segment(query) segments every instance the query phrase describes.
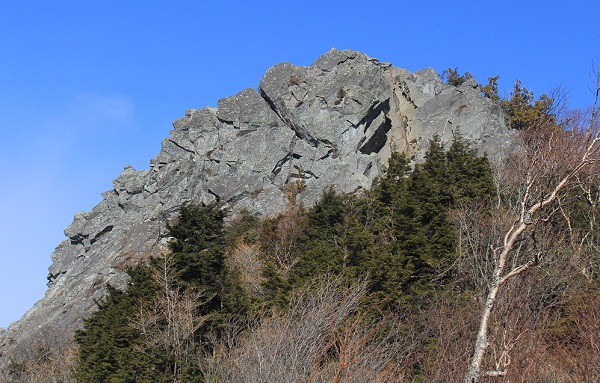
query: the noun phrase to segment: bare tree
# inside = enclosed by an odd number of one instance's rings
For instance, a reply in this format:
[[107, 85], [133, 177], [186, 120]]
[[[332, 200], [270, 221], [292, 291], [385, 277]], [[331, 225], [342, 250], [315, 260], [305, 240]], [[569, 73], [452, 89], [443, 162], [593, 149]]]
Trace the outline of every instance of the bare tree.
[[296, 265], [300, 257], [300, 252], [299, 245], [301, 238], [307, 227], [307, 220], [301, 208], [292, 206], [274, 220], [275, 228], [263, 228], [262, 234], [266, 248], [262, 250], [268, 254], [273, 260], [279, 273], [284, 276]]
[[263, 289], [262, 285], [265, 279], [262, 272], [264, 265], [261, 259], [264, 257], [259, 245], [255, 243], [248, 243], [243, 240], [239, 240], [233, 247], [228, 249], [226, 253], [225, 263], [228, 270], [234, 270], [239, 272], [241, 284], [250, 295], [257, 297], [261, 297], [263, 293]]
[[190, 365], [198, 354], [196, 338], [198, 329], [204, 324], [206, 317], [199, 314], [199, 309], [207, 300], [202, 291], [198, 291], [192, 288], [183, 288], [176, 284], [177, 269], [174, 265], [174, 257], [170, 254], [166, 254], [159, 262], [158, 266], [153, 271], [153, 277], [160, 289], [160, 293], [154, 300], [140, 304], [138, 314], [132, 319], [132, 326], [138, 330], [146, 339], [145, 347], [164, 350], [173, 357], [174, 364], [173, 368], [174, 374], [178, 375], [183, 368]]
[[510, 360], [507, 356], [493, 369], [482, 372], [484, 357], [489, 344], [490, 319], [494, 308], [498, 302], [500, 292], [505, 289], [511, 280], [522, 275], [545, 260], [549, 255], [538, 243], [536, 234], [542, 232], [562, 217], [568, 226], [569, 218], [564, 207], [574, 200], [582, 198], [582, 194], [598, 186], [599, 177], [600, 145], [600, 130], [598, 124], [598, 97], [600, 90], [600, 76], [596, 73], [595, 101], [587, 119], [578, 118], [570, 121], [570, 125], [564, 129], [559, 129], [555, 126], [544, 126], [534, 127], [522, 132], [522, 153], [513, 157], [513, 161], [506, 168], [514, 189], [509, 198], [499, 203], [512, 219], [510, 224], [495, 241], [491, 241], [489, 258], [492, 273], [487, 282], [487, 296], [481, 313], [480, 322], [471, 362], [464, 383], [476, 383], [483, 376], [504, 376]]

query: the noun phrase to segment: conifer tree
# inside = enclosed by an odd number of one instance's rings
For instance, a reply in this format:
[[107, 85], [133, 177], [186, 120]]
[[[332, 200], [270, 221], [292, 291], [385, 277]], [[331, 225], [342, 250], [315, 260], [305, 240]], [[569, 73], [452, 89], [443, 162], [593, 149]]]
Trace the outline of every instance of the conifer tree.
[[500, 104], [503, 110], [507, 113], [510, 118], [510, 124], [513, 129], [522, 130], [527, 129], [532, 126], [547, 123], [554, 124], [556, 121], [556, 117], [553, 112], [554, 102], [553, 98], [545, 94], [541, 95], [539, 99], [535, 100], [533, 92], [521, 86], [521, 83], [518, 79], [515, 84], [510, 98], [502, 100]]
[[379, 203], [383, 204], [385, 206], [391, 206], [393, 202], [406, 192], [406, 179], [409, 175], [411, 171], [410, 160], [405, 153], [394, 151], [391, 156], [388, 162], [388, 166], [383, 176], [374, 182], [373, 191]]
[[341, 273], [344, 263], [343, 254], [340, 247], [341, 231], [346, 211], [345, 196], [336, 193], [333, 188], [330, 188], [323, 193], [322, 198], [307, 212], [308, 222], [307, 239], [304, 252], [296, 266], [293, 278], [305, 281], [319, 273], [326, 272], [337, 274]]
[[410, 178], [408, 193], [413, 202], [417, 206], [415, 219], [419, 222], [419, 229], [416, 234], [421, 237], [414, 241], [418, 246], [410, 244], [404, 250], [413, 256], [420, 266], [425, 270], [437, 265], [441, 259], [451, 253], [454, 248], [454, 231], [448, 221], [446, 212], [451, 203], [452, 197], [448, 187], [448, 169], [446, 153], [438, 135], [434, 135], [425, 156], [426, 160], [423, 164], [417, 165]]
[[[83, 382], [162, 382], [167, 377], [185, 377], [185, 381], [201, 381], [201, 373], [191, 365], [181, 368], [181, 360], [189, 360], [193, 355], [175, 355], [169, 348], [144, 336], [134, 322], [151, 324], [152, 339], [163, 339], [157, 332], [171, 330], [169, 320], [160, 318], [173, 318], [173, 313], [157, 312], [157, 318], [138, 318], [146, 311], [154, 313], [153, 309], [143, 311], [144, 307], [161, 308], [161, 295], [166, 298], [185, 297], [196, 292], [204, 298], [197, 311], [195, 307], [187, 314], [198, 315], [197, 334], [193, 336], [199, 341], [205, 340], [205, 335], [211, 332], [218, 336], [223, 318], [229, 314], [243, 315], [247, 308], [246, 294], [240, 286], [236, 273], [227, 273], [224, 261], [224, 236], [223, 223], [226, 213], [217, 202], [207, 205], [186, 205], [181, 208], [178, 224], [168, 227], [173, 238], [170, 247], [173, 252], [169, 257], [170, 277], [167, 285], [160, 287], [152, 277], [153, 272], [160, 272], [163, 264], [162, 259], [153, 259], [148, 264], [142, 263], [128, 271], [130, 279], [124, 292], [108, 286], [108, 294], [95, 313], [84, 322], [84, 329], [77, 333], [76, 340], [79, 346], [79, 365], [76, 376]], [[189, 347], [189, 352], [200, 352]], [[190, 344], [200, 344], [194, 339]]]
[[174, 239], [170, 244], [170, 248], [173, 253], [179, 273], [180, 282], [185, 285], [192, 285], [205, 290], [210, 294], [215, 294], [220, 290], [222, 273], [224, 266], [224, 232], [223, 221], [226, 213], [217, 202], [206, 205], [183, 205], [180, 211], [178, 225], [168, 226], [169, 233]]
[[451, 205], [455, 205], [461, 203], [473, 200], [478, 200], [493, 197], [495, 194], [491, 167], [486, 153], [482, 156], [478, 156], [477, 150], [469, 143], [459, 131], [454, 133], [454, 138], [451, 146], [446, 154], [448, 167], [446, 180], [445, 178], [446, 188], [450, 191], [451, 197]]
[[156, 293], [157, 287], [152, 280], [150, 269], [146, 266], [140, 266], [127, 271], [130, 277], [126, 291], [121, 291], [109, 285], [107, 298], [98, 305], [98, 310], [91, 315], [89, 319], [84, 320], [84, 329], [76, 332], [76, 341], [79, 346], [79, 362], [76, 374], [76, 378], [81, 381], [93, 383], [100, 382], [152, 382], [149, 376], [156, 369], [162, 370], [162, 366], [166, 365], [166, 360], [152, 359], [149, 355], [137, 352], [136, 348], [143, 343], [143, 338], [139, 332], [130, 326], [130, 321], [134, 317], [141, 302], [151, 299]]

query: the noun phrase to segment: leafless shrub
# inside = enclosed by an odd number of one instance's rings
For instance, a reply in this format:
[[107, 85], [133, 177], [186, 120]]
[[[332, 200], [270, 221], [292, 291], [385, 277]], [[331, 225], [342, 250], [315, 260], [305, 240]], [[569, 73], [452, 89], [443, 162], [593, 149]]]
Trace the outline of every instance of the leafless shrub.
[[394, 336], [394, 328], [385, 320], [376, 323], [368, 320], [366, 315], [356, 315], [360, 302], [367, 290], [367, 282], [363, 281], [346, 287], [339, 278], [330, 278], [305, 288], [293, 297], [286, 312], [260, 318], [242, 337], [235, 347], [227, 350], [225, 346], [206, 366], [208, 381], [213, 382], [378, 382], [404, 382], [397, 359], [407, 345], [402, 344]]
[[241, 285], [247, 292], [253, 296], [260, 297], [263, 291], [262, 284], [266, 278], [262, 275], [263, 263], [260, 259], [263, 257], [259, 244], [250, 244], [243, 241], [238, 241], [233, 249], [229, 249], [226, 255], [226, 265], [229, 270], [235, 270], [239, 272]]
[[267, 256], [271, 258], [281, 275], [284, 276], [294, 267], [299, 260], [301, 250], [299, 247], [300, 240], [307, 226], [307, 220], [301, 209], [292, 206], [278, 217], [275, 221], [274, 231], [270, 228], [263, 228], [261, 235], [266, 248], [264, 249]]
[[[544, 319], [547, 326], [560, 326], [560, 330], [552, 329], [525, 333], [513, 353], [512, 364], [503, 381], [528, 383], [563, 382], [575, 383], [594, 382], [600, 381], [600, 295], [596, 292], [577, 302], [572, 302], [570, 307], [574, 308], [571, 318], [560, 318], [558, 325], [555, 318], [549, 317]], [[553, 331], [559, 331], [557, 335], [551, 336]]]
[[75, 371], [76, 361], [76, 347], [71, 336], [56, 331], [52, 331], [48, 329], [42, 329], [33, 342], [18, 345], [11, 351], [10, 358], [7, 368], [3, 369], [0, 374], [0, 383], [18, 382], [21, 383], [74, 383], [77, 381], [72, 377]]
[[199, 314], [199, 308], [209, 300], [202, 292], [189, 287], [184, 289], [176, 285], [175, 280], [177, 271], [174, 265], [174, 257], [166, 254], [160, 261], [159, 265], [153, 271], [153, 277], [160, 289], [160, 294], [154, 299], [149, 302], [145, 302], [140, 305], [138, 313], [132, 320], [131, 326], [138, 330], [147, 340], [139, 351], [152, 350], [164, 350], [173, 357], [174, 363], [173, 369], [176, 375], [184, 368], [194, 362], [198, 355], [196, 335], [197, 331], [206, 322], [206, 317]]

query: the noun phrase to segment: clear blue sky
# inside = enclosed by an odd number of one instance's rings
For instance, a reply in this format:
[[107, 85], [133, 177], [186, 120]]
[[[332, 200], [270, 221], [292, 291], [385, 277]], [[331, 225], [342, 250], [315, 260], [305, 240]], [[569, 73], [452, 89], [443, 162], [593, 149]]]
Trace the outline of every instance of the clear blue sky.
[[268, 67], [284, 61], [307, 66], [332, 47], [357, 50], [413, 71], [431, 66], [439, 72], [451, 66], [470, 72], [482, 83], [490, 76], [500, 75], [501, 93], [509, 92], [516, 78], [538, 95], [561, 83], [570, 93], [572, 107], [582, 107], [591, 103], [589, 73], [593, 60], [600, 57], [600, 4], [598, 0], [490, 1], [298, 1], [117, 1], [20, 1], [0, 2], [0, 163], [3, 169], [0, 187], [0, 328], [16, 320], [44, 294], [50, 253], [64, 238], [63, 230], [78, 211], [88, 211], [101, 200], [100, 192], [110, 189], [126, 163], [143, 170], [160, 149], [160, 141], [168, 136], [172, 121], [183, 115], [185, 109], [216, 105], [218, 99], [257, 85]]

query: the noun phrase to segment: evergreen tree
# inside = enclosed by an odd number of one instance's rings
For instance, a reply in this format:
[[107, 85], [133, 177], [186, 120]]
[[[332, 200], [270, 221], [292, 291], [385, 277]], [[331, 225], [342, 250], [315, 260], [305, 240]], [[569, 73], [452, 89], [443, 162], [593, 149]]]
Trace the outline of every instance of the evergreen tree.
[[537, 100], [535, 100], [533, 92], [521, 86], [521, 83], [518, 79], [515, 83], [510, 99], [503, 99], [500, 104], [503, 110], [507, 113], [510, 118], [510, 124], [513, 129], [522, 130], [527, 129], [532, 126], [542, 123], [549, 123], [552, 125], [556, 123], [556, 117], [553, 112], [554, 103], [554, 99], [544, 94]]
[[499, 103], [500, 99], [498, 88], [498, 81], [500, 77], [498, 74], [497, 76], [491, 77], [488, 78], [488, 84], [482, 87], [482, 94], [486, 97], [493, 101], [495, 103]]
[[478, 156], [477, 151], [463, 136], [460, 132], [455, 132], [453, 143], [446, 154], [448, 165], [448, 172], [446, 180], [447, 187], [450, 191], [452, 205], [469, 201], [476, 200], [489, 199], [495, 195], [495, 191], [491, 167], [486, 153], [482, 156]]
[[[168, 226], [169, 232], [173, 239], [170, 246], [175, 262], [175, 267], [178, 271], [178, 283], [182, 286], [193, 286], [207, 295], [213, 297], [204, 307], [205, 312], [218, 312], [227, 313], [244, 312], [247, 303], [237, 278], [237, 274], [226, 269], [224, 260], [225, 250], [225, 239], [224, 220], [227, 214], [220, 203], [214, 202], [209, 204], [185, 205], [181, 208], [177, 225]], [[235, 290], [240, 294], [231, 294]]]
[[385, 206], [391, 206], [393, 202], [406, 192], [406, 179], [409, 175], [411, 171], [410, 160], [405, 153], [394, 151], [391, 156], [388, 162], [388, 166], [383, 176], [374, 182], [372, 193], [375, 195], [379, 203]]
[[205, 290], [209, 293], [214, 294], [218, 293], [221, 287], [221, 280], [224, 267], [224, 220], [226, 213], [218, 203], [212, 203], [208, 205], [183, 205], [180, 211], [178, 224], [174, 226], [168, 226], [169, 233], [174, 239], [169, 245], [176, 261], [176, 267], [180, 271], [179, 278], [182, 285], [192, 285]]
[[462, 76], [458, 71], [458, 67], [453, 68], [449, 68], [444, 70], [441, 77], [445, 79], [448, 84], [454, 86], [459, 86], [468, 80], [474, 78], [469, 72], [465, 72]]
[[455, 239], [454, 231], [447, 218], [447, 210], [452, 201], [452, 196], [448, 187], [448, 166], [446, 153], [438, 135], [434, 135], [425, 156], [426, 160], [423, 164], [417, 165], [411, 175], [408, 190], [408, 197], [415, 208], [411, 209], [415, 215], [413, 219], [417, 221], [418, 228], [413, 236], [420, 237], [402, 245], [404, 251], [415, 259], [415, 263], [419, 266], [418, 275], [422, 271], [429, 270], [438, 265], [439, 261], [453, 252]]
[[346, 212], [346, 196], [337, 194], [333, 188], [329, 188], [323, 194], [322, 198], [307, 212], [308, 224], [307, 236], [302, 256], [294, 269], [295, 273], [292, 276], [294, 283], [299, 285], [320, 273], [326, 272], [336, 274], [341, 273], [344, 263], [344, 256], [340, 245], [342, 229]]
[[158, 289], [151, 277], [150, 267], [144, 266], [139, 266], [126, 272], [130, 277], [126, 291], [121, 291], [109, 285], [106, 299], [98, 305], [98, 310], [84, 321], [84, 329], [76, 332], [76, 341], [79, 346], [79, 362], [76, 374], [78, 380], [91, 383], [150, 382], [159, 381], [151, 379], [155, 370], [161, 370], [166, 365], [167, 361], [163, 359], [155, 359], [149, 355], [137, 351], [138, 347], [143, 344], [144, 340], [141, 334], [129, 324], [143, 302], [154, 297]]
[[[147, 337], [143, 336], [134, 324], [136, 316], [140, 314], [140, 308], [147, 306], [155, 308], [162, 295], [183, 297], [188, 292], [201, 292], [206, 299], [195, 314], [207, 318], [197, 321], [204, 324], [197, 328], [198, 345], [210, 333], [219, 335], [224, 316], [245, 314], [247, 307], [247, 298], [239, 282], [237, 273], [226, 271], [224, 260], [224, 234], [223, 223], [226, 213], [218, 203], [206, 205], [186, 205], [181, 208], [178, 224], [168, 227], [173, 240], [170, 245], [173, 253], [169, 256], [174, 262], [168, 266], [174, 269], [173, 277], [169, 279], [168, 286], [159, 286], [153, 277], [153, 271], [163, 271], [160, 267], [165, 267], [162, 259], [152, 259], [149, 264], [142, 263], [128, 271], [130, 279], [125, 290], [121, 291], [109, 286], [107, 296], [93, 315], [84, 322], [84, 329], [77, 333], [76, 340], [79, 346], [79, 364], [76, 375], [82, 382], [162, 382], [168, 377], [178, 377], [188, 382], [202, 381], [202, 377], [196, 367], [189, 365], [182, 368], [181, 363], [168, 349], [158, 344], [149, 344]], [[151, 319], [152, 331], [170, 331], [168, 321], [160, 319], [162, 314], [158, 312], [158, 320]], [[172, 293], [160, 289], [177, 289]]]
[[382, 289], [383, 297], [404, 300], [431, 293], [434, 287], [431, 282], [442, 265], [453, 261], [457, 237], [455, 230], [448, 217], [448, 210], [458, 203], [464, 203], [476, 198], [489, 198], [494, 191], [490, 166], [486, 156], [480, 157], [460, 133], [456, 133], [450, 149], [446, 152], [439, 136], [435, 134], [425, 155], [425, 163], [417, 164], [410, 175], [406, 157], [402, 155], [392, 156], [388, 173], [374, 185], [373, 192], [379, 199], [379, 226], [390, 227], [392, 241], [378, 248], [368, 260], [365, 269], [372, 276], [375, 289]]

